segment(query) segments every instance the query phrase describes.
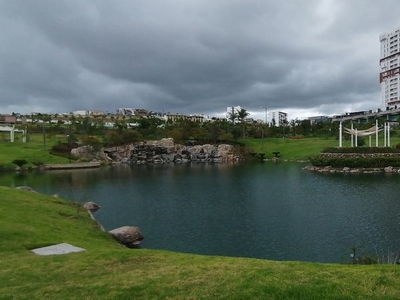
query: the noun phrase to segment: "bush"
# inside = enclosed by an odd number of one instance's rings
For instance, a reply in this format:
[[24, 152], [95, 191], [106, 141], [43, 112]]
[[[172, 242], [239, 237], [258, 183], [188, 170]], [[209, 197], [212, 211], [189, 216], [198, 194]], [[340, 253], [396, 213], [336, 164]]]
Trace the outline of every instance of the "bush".
[[28, 161], [24, 159], [16, 159], [11, 162], [19, 167], [23, 167], [22, 166], [28, 163]]
[[32, 164], [37, 167], [42, 166], [45, 164], [41, 161], [33, 161]]
[[398, 149], [396, 144], [396, 148], [386, 147], [350, 147], [338, 148], [332, 147], [323, 149], [320, 153], [400, 153], [400, 149], [399, 147]]

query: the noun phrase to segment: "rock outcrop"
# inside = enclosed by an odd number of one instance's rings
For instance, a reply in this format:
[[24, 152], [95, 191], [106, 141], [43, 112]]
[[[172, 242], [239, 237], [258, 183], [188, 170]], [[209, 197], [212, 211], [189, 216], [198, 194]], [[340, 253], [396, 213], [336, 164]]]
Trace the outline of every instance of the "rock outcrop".
[[[235, 154], [235, 147], [227, 144], [213, 145], [209, 144], [201, 145], [187, 146], [179, 144], [175, 144], [172, 138], [166, 138], [156, 141], [148, 141], [135, 144], [113, 147], [104, 148], [93, 157], [95, 158], [117, 164], [121, 163], [144, 164], [152, 163], [156, 164], [175, 163], [199, 162], [214, 163], [230, 163], [239, 161], [239, 155]], [[74, 153], [75, 156], [83, 155], [88, 158], [86, 150], [81, 150], [77, 149]]]
[[124, 226], [117, 228], [110, 231], [109, 232], [118, 242], [124, 245], [129, 248], [137, 248], [140, 244], [144, 237], [143, 236], [140, 231], [138, 227], [130, 226]]

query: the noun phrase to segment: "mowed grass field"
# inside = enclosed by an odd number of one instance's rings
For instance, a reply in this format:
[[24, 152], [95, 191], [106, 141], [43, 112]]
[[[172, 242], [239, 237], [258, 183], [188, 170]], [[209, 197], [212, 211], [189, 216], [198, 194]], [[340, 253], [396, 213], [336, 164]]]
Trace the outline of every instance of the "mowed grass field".
[[[7, 299], [308, 299], [400, 299], [400, 268], [395, 265], [372, 265], [368, 266], [293, 262], [278, 262], [256, 259], [195, 255], [145, 249], [127, 249], [119, 245], [106, 233], [99, 230], [97, 224], [91, 220], [85, 211], [79, 210], [68, 201], [39, 194], [4, 187], [0, 187], [0, 299]], [[59, 243], [67, 243], [86, 249], [86, 251], [67, 255], [37, 256], [29, 249]]]
[[[307, 159], [312, 156], [319, 154], [324, 148], [331, 147], [338, 147], [338, 140], [332, 138], [328, 139], [324, 138], [306, 138], [300, 139], [278, 138], [270, 138], [266, 139], [248, 139], [242, 140], [248, 148], [257, 153], [266, 153], [266, 158], [270, 158], [274, 157], [273, 152], [280, 152], [281, 159], [285, 159], [298, 160]], [[349, 144], [350, 147], [350, 143], [346, 141], [345, 145]]]
[[[312, 156], [318, 155], [324, 148], [331, 147], [339, 147], [339, 140], [335, 138], [321, 138], [315, 137], [313, 138], [304, 138], [300, 139], [280, 138], [254, 139], [245, 139], [241, 140], [244, 144], [254, 152], [259, 153], [266, 153], [266, 158], [270, 158], [274, 157], [273, 152], [280, 152], [281, 159], [298, 160], [304, 160], [308, 159]], [[397, 134], [391, 138], [391, 146], [394, 146], [400, 143], [400, 139]], [[351, 147], [351, 141], [347, 139], [346, 141], [343, 134], [343, 147]], [[380, 146], [384, 146], [384, 140], [382, 134], [378, 141]], [[371, 146], [376, 146], [375, 137], [371, 137]], [[364, 138], [366, 143], [365, 146], [369, 146], [369, 137]]]
[[14, 143], [8, 142], [0, 142], [0, 165], [7, 168], [16, 167], [12, 162], [13, 160], [18, 159], [24, 159], [28, 162], [27, 167], [32, 166], [33, 162], [41, 162], [51, 164], [62, 163], [66, 163], [69, 161], [67, 158], [53, 155], [49, 153], [49, 151], [53, 145], [57, 144], [59, 141], [66, 142], [66, 138], [63, 136], [54, 136], [46, 135], [46, 139], [44, 143], [43, 139], [43, 135], [37, 134], [31, 134], [29, 140], [25, 143], [22, 142], [22, 139], [17, 139]]

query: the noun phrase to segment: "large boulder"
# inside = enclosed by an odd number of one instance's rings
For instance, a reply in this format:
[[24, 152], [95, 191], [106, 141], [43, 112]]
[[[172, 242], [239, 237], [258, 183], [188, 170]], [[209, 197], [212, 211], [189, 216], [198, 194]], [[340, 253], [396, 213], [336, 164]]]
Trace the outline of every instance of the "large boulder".
[[37, 193], [34, 189], [28, 186], [20, 186], [16, 187], [16, 189], [21, 190], [32, 192]]
[[94, 202], [90, 202], [92, 201], [88, 202], [85, 202], [83, 205], [83, 207], [91, 212], [95, 212], [102, 207], [100, 206]]
[[118, 242], [124, 245], [129, 248], [137, 248], [140, 244], [144, 237], [143, 236], [140, 231], [138, 227], [130, 226], [124, 226], [117, 228], [110, 231], [109, 232]]

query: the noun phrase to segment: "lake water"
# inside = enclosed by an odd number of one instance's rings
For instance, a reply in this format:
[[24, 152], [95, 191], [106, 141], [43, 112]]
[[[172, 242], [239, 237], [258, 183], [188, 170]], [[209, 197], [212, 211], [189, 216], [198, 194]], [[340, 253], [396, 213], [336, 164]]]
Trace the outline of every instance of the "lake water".
[[262, 163], [241, 165], [204, 164], [192, 165], [163, 165], [121, 166], [97, 170], [51, 171], [42, 173], [10, 174], [0, 176], [0, 184], [9, 186], [28, 185], [40, 192], [51, 195], [57, 193], [63, 197], [82, 202], [94, 201], [103, 207], [94, 215], [107, 230], [126, 225], [138, 226], [145, 237], [141, 247], [202, 254], [248, 257], [276, 260], [291, 260], [329, 262], [349, 262], [350, 247], [356, 246], [360, 252], [384, 254], [400, 250], [399, 228], [400, 224], [400, 174], [323, 174], [304, 171], [298, 163]]

